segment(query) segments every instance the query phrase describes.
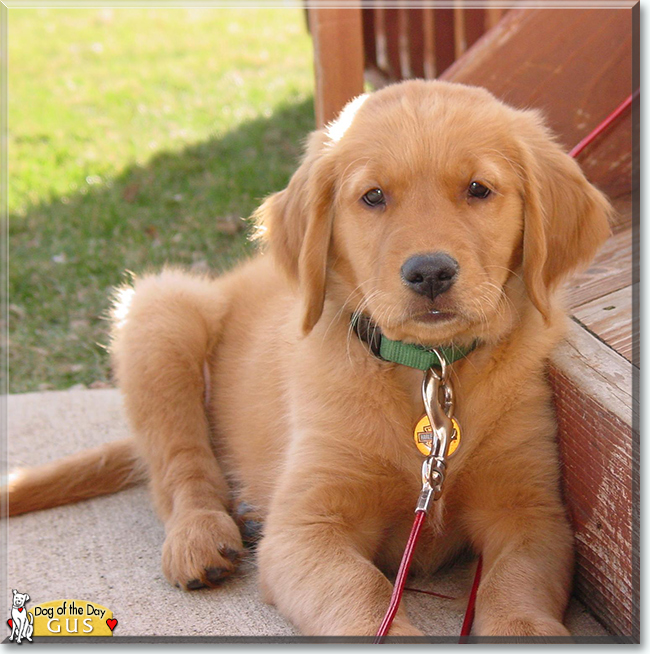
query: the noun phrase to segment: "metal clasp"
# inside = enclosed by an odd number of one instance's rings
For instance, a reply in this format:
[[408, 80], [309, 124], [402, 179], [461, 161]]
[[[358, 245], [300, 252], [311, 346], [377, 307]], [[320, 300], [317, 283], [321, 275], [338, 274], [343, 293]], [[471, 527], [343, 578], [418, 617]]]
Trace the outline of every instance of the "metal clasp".
[[426, 413], [431, 424], [432, 430], [431, 450], [422, 465], [422, 490], [415, 511], [428, 511], [431, 500], [436, 501], [441, 495], [446, 469], [446, 461], [449, 445], [454, 427], [452, 421], [455, 405], [453, 387], [449, 378], [449, 369], [444, 358], [438, 350], [433, 350], [439, 359], [440, 365], [440, 373], [433, 367], [429, 368], [425, 373], [422, 384], [422, 396]]

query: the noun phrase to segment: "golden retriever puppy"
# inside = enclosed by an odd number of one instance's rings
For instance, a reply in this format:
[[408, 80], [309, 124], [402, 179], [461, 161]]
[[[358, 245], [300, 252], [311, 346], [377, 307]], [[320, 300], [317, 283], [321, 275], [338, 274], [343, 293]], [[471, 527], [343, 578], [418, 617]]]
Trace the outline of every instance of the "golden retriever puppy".
[[[26, 473], [10, 490], [10, 509], [15, 513], [119, 489], [133, 480], [142, 461], [166, 532], [161, 561], [169, 581], [187, 589], [214, 585], [233, 570], [242, 547], [241, 524], [264, 522], [257, 552], [262, 595], [306, 635], [374, 635], [392, 595], [388, 574], [398, 567], [421, 486], [422, 456], [413, 443], [413, 427], [422, 414], [421, 371], [377, 358], [351, 327], [351, 315], [363, 316], [388, 339], [434, 347], [444, 344], [477, 347], [451, 367], [463, 443], [448, 464], [444, 491], [429, 512], [413, 566], [431, 573], [467, 546], [484, 557], [484, 571], [476, 606], [475, 633], [482, 636], [568, 636], [562, 622], [572, 580], [572, 533], [561, 498], [555, 422], [545, 365], [566, 324], [560, 286], [567, 273], [589, 262], [608, 235], [609, 204], [554, 141], [536, 112], [511, 109], [482, 89], [434, 81], [408, 81], [352, 101], [333, 125], [310, 136], [304, 160], [286, 189], [269, 197], [256, 213], [265, 245], [256, 257], [215, 281], [172, 270], [143, 277], [122, 292], [111, 352], [134, 439]], [[419, 635], [401, 609], [389, 634]]]

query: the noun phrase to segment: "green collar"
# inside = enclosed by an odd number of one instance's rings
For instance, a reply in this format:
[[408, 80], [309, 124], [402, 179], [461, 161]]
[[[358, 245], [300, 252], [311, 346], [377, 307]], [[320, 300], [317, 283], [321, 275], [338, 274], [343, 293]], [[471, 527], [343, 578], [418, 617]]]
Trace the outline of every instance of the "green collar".
[[[427, 348], [422, 346], [389, 339], [381, 333], [379, 327], [366, 316], [352, 316], [351, 321], [352, 326], [359, 338], [366, 343], [373, 354], [384, 361], [396, 363], [420, 370], [425, 371], [433, 366], [440, 367], [438, 356], [433, 348]], [[470, 347], [448, 346], [440, 346], [435, 349], [444, 357], [447, 364], [451, 364], [465, 357], [474, 350], [478, 343], [475, 341]]]

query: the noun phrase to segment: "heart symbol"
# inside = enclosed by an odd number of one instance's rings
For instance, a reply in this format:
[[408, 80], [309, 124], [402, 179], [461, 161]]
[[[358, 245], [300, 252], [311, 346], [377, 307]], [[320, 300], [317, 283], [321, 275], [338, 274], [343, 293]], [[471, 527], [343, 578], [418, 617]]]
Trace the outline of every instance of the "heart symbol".
[[111, 619], [107, 619], [106, 622], [109, 628], [113, 631], [115, 627], [118, 623], [117, 619], [113, 619], [115, 618]]
[[13, 620], [8, 618], [7, 623], [9, 626], [9, 627], [13, 629]]
[[23, 607], [21, 607], [17, 609], [19, 610], [17, 611], [21, 612], [23, 611]]

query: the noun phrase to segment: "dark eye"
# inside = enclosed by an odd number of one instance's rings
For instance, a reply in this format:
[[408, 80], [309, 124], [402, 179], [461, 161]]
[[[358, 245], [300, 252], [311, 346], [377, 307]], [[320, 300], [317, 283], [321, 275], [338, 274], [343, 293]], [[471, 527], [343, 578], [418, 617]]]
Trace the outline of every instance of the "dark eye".
[[469, 184], [468, 191], [469, 195], [476, 198], [483, 199], [487, 198], [491, 192], [489, 188], [478, 182], [474, 181]]
[[383, 205], [386, 203], [385, 196], [383, 192], [380, 188], [373, 188], [367, 192], [362, 196], [362, 200], [370, 207], [375, 207]]

